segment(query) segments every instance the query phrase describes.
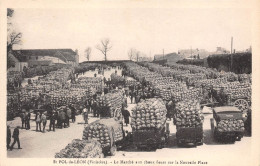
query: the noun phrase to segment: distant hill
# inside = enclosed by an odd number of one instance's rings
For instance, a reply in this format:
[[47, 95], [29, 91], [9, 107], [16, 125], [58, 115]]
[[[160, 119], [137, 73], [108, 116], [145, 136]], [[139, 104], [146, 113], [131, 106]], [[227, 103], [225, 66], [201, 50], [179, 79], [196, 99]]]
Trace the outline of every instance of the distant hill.
[[176, 54], [178, 53], [168, 53], [170, 54], [166, 54], [163, 58], [163, 55], [157, 55], [155, 61], [160, 61], [164, 59], [167, 59], [167, 62], [171, 63], [175, 63], [180, 60], [184, 59], [185, 58], [181, 55]]

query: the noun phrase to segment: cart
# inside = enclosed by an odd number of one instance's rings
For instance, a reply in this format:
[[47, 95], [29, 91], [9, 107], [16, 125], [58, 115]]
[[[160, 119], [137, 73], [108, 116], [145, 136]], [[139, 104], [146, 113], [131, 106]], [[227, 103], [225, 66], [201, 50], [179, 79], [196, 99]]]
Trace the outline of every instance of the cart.
[[222, 107], [215, 107], [213, 110], [213, 118], [210, 119], [211, 123], [211, 129], [215, 139], [218, 141], [228, 141], [235, 142], [236, 140], [240, 141], [244, 134], [244, 131], [239, 130], [227, 131], [220, 131], [217, 129], [217, 125], [220, 121], [221, 120], [232, 119], [243, 120], [243, 116], [241, 111], [236, 107], [230, 106], [226, 106]]
[[194, 146], [203, 145], [203, 130], [202, 123], [201, 125], [194, 127], [177, 127], [176, 137], [177, 141], [177, 145], [180, 146], [188, 145], [189, 144], [193, 144]]
[[246, 96], [242, 96], [238, 97], [234, 94], [230, 93], [225, 93], [225, 91], [224, 90], [222, 95], [220, 92], [220, 89], [216, 88], [218, 89], [213, 89], [213, 93], [212, 94], [213, 100], [218, 102], [220, 104], [217, 106], [233, 106], [238, 108], [241, 112], [246, 113], [248, 110], [251, 104], [251, 98], [250, 98]]
[[170, 134], [169, 127], [169, 123], [166, 123], [166, 126], [163, 127], [159, 129], [153, 128], [142, 128], [139, 130], [137, 130], [133, 131], [133, 142], [136, 148], [140, 149], [144, 148], [150, 150], [159, 148], [159, 149], [164, 147], [168, 142], [169, 138], [169, 132]]

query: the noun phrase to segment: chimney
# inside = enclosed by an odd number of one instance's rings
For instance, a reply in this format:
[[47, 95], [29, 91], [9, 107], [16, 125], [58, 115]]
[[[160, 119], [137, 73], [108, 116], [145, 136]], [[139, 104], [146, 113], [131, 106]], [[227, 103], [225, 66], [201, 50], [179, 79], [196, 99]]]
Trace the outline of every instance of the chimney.
[[78, 49], [76, 49], [75, 52], [78, 56]]

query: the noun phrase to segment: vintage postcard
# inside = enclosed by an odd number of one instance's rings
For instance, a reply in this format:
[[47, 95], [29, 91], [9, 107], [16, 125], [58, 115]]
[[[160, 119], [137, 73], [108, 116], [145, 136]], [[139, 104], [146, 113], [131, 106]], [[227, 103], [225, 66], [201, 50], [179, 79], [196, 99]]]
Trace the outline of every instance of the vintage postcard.
[[93, 1], [84, 0], [66, 1], [57, 0], [51, 1], [1, 0], [1, 78], [1, 147], [0, 166], [23, 165], [166, 165], [176, 166], [181, 165], [256, 166], [260, 164], [259, 157], [259, 101], [258, 94], [259, 72], [260, 2], [239, 0], [229, 1]]

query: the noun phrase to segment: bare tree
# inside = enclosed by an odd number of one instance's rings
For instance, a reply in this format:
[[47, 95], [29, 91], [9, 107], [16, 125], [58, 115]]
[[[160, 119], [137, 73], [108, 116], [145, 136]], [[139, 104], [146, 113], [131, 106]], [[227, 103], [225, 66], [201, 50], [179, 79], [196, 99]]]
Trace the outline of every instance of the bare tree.
[[85, 50], [85, 55], [88, 61], [89, 61], [92, 50], [91, 47], [87, 47]]
[[131, 48], [128, 52], [128, 56], [130, 60], [135, 60], [136, 59], [135, 55], [136, 57], [136, 53], [137, 51], [133, 48]]
[[7, 28], [8, 35], [7, 38], [7, 51], [8, 53], [11, 49], [12, 50], [13, 45], [16, 45], [21, 44], [22, 40], [21, 41], [22, 35], [22, 33], [21, 32], [17, 32], [12, 28], [14, 28], [12, 23], [11, 21], [12, 15], [13, 17], [14, 10], [10, 8], [8, 8], [7, 11], [7, 21], [8, 19]]
[[136, 58], [137, 63], [140, 59], [140, 53], [141, 55], [140, 51], [136, 51], [136, 55], [135, 53], [136, 57]]
[[7, 45], [7, 51], [8, 53], [11, 49], [12, 50], [13, 45], [17, 45], [21, 44], [22, 40], [21, 41], [22, 35], [22, 33], [18, 32], [20, 33], [18, 33], [14, 31], [8, 36]]
[[101, 40], [101, 45], [97, 45], [96, 48], [97, 49], [104, 55], [105, 61], [107, 61], [107, 52], [111, 50], [112, 46], [110, 42], [109, 38], [106, 38]]
[[22, 35], [22, 33], [21, 32], [17, 32], [15, 31], [12, 23], [12, 19], [14, 12], [14, 10], [10, 8], [8, 8], [7, 11], [7, 69], [9, 69], [11, 67], [15, 66], [15, 61], [10, 57], [8, 53], [12, 50], [14, 44], [15, 45], [21, 44], [22, 40], [21, 41]]

